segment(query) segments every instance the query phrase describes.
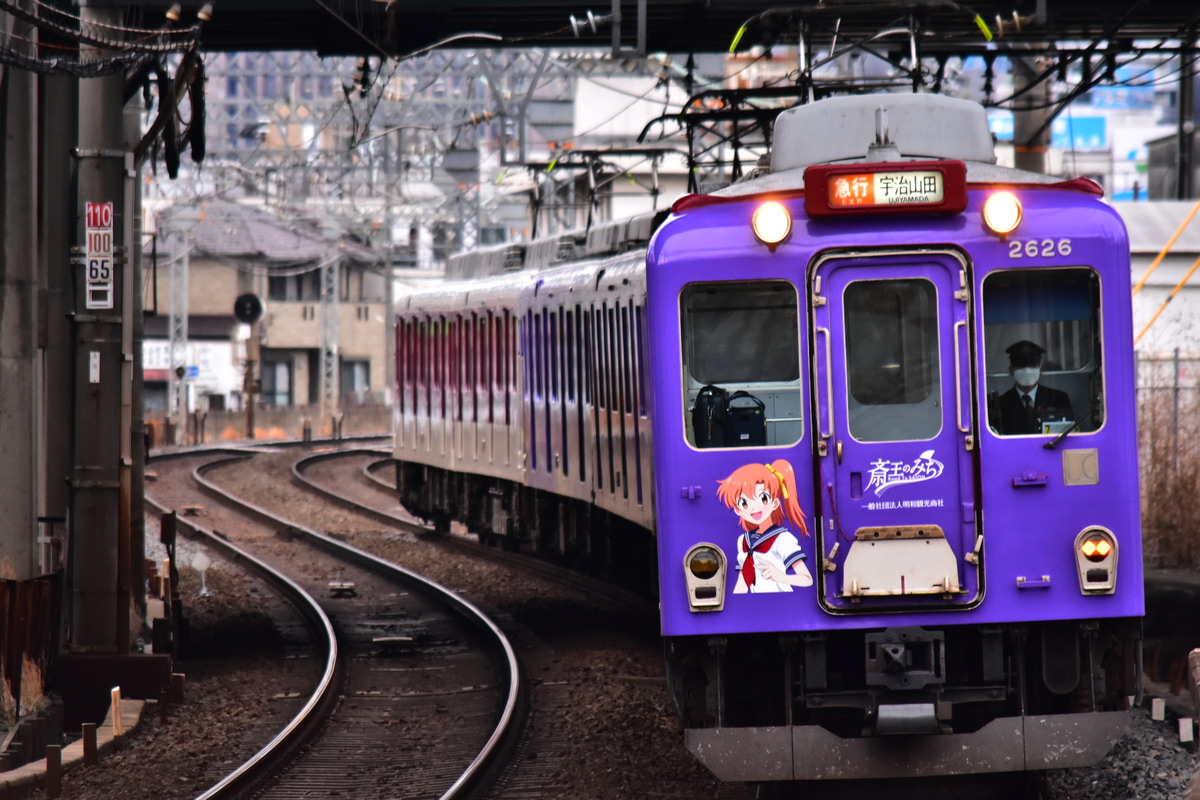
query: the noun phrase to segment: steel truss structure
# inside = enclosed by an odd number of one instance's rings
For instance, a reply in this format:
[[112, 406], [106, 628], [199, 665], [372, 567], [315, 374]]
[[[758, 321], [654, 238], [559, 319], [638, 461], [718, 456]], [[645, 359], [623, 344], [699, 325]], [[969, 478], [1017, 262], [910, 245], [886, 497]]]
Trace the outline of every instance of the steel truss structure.
[[[784, 108], [836, 93], [898, 90], [955, 92], [955, 64], [976, 56], [986, 65], [983, 100], [1019, 114], [1017, 149], [1046, 149], [1049, 125], [1058, 111], [1094, 86], [1116, 83], [1119, 68], [1146, 63], [1145, 80], [1155, 80], [1164, 62], [1179, 76], [1181, 95], [1190, 95], [1199, 13], [1146, 25], [1144, 1], [1099, 21], [1091, 39], [1059, 42], [1044, 8], [1027, 14], [983, 14], [946, 0], [902, 3], [833, 3], [766, 10], [745, 21], [734, 37], [734, 49], [752, 47], [756, 59], [769, 59], [777, 49], [794, 60], [769, 83], [738, 88], [700, 84], [690, 59], [686, 68], [669, 58], [618, 58], [534, 49], [457, 50], [433, 49], [414, 57], [386, 58], [376, 55], [324, 59], [308, 53], [221, 53], [208, 58], [207, 161], [168, 192], [181, 195], [236, 191], [262, 196], [269, 204], [337, 216], [352, 230], [377, 241], [397, 227], [432, 231], [440, 255], [494, 240], [507, 198], [492, 180], [516, 167], [528, 168], [526, 191], [535, 210], [533, 228], [557, 228], [580, 218], [571, 209], [586, 208], [587, 221], [593, 221], [597, 196], [617, 169], [605, 171], [604, 152], [551, 152], [546, 162], [530, 160], [548, 151], [551, 142], [571, 137], [570, 114], [577, 76], [647, 74], [681, 86], [690, 97], [679, 112], [670, 111], [648, 126], [637, 141], [613, 144], [685, 151], [691, 191], [703, 191], [725, 185], [754, 169], [770, 148], [774, 117]], [[1000, 59], [1008, 59], [1018, 76], [1013, 93], [996, 98], [992, 86]], [[357, 5], [350, 0], [329, 0], [331, 13], [353, 28]], [[865, 78], [846, 66], [857, 59], [886, 67]], [[363, 32], [364, 50], [384, 51], [375, 29]], [[413, 251], [400, 234], [400, 257], [417, 258]], [[1159, 32], [1156, 40], [1129, 39], [1130, 33]], [[1193, 135], [1181, 122], [1180, 139]]]

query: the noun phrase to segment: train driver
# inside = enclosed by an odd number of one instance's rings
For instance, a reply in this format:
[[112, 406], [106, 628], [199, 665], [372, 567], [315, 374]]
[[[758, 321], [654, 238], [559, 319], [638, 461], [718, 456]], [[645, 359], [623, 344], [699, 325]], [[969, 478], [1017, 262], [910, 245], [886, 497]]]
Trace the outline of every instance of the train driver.
[[1019, 340], [1006, 349], [1010, 359], [1009, 372], [1014, 380], [1014, 386], [999, 397], [1000, 433], [1006, 435], [1034, 434], [1042, 432], [1042, 423], [1051, 420], [1070, 420], [1074, 417], [1067, 393], [1040, 384], [1045, 352], [1043, 347], [1029, 340]]

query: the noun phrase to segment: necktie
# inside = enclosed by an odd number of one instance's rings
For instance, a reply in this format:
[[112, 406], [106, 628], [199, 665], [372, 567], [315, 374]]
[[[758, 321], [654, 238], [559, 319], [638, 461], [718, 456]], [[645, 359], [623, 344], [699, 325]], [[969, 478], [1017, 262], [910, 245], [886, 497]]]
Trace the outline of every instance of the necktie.
[[1035, 416], [1032, 401], [1030, 396], [1026, 394], [1027, 395], [1022, 395], [1027, 423], [1031, 426], [1035, 425]]

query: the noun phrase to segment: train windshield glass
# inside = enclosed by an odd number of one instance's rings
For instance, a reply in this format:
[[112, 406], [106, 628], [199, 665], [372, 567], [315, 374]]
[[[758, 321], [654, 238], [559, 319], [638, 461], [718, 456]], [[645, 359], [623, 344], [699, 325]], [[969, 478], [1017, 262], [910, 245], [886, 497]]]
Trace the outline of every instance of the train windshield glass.
[[983, 283], [988, 424], [998, 435], [1055, 435], [1070, 428], [1084, 433], [1097, 430], [1104, 421], [1099, 315], [1100, 287], [1098, 275], [1089, 268], [1002, 271], [988, 276]]
[[798, 295], [794, 284], [779, 280], [692, 283], [684, 287], [680, 299], [685, 415], [689, 420], [686, 437], [693, 447], [788, 446], [801, 439]]
[[943, 425], [940, 392], [936, 290], [930, 281], [922, 279], [856, 281], [847, 286], [843, 297], [849, 386], [848, 417], [850, 431], [856, 440], [870, 442], [930, 439], [937, 435]]

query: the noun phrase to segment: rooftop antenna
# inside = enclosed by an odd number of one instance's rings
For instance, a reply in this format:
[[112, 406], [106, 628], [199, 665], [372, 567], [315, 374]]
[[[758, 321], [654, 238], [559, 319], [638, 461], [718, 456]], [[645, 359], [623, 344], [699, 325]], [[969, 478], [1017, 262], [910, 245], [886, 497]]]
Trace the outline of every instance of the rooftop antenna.
[[875, 109], [875, 141], [869, 146], [866, 158], [867, 162], [884, 162], [901, 160], [901, 155], [897, 147], [890, 139], [887, 108], [880, 107]]

